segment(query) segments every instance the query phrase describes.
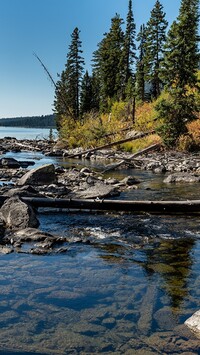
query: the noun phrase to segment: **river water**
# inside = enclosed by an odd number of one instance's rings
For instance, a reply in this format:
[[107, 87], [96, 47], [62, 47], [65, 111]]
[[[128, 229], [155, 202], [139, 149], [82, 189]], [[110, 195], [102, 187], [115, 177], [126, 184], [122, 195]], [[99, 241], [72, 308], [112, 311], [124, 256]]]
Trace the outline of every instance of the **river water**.
[[[22, 254], [0, 255], [0, 273], [0, 354], [78, 354], [82, 355], [101, 354], [133, 355], [170, 354], [200, 354], [199, 340], [184, 326], [184, 321], [200, 308], [200, 224], [199, 216], [155, 216], [149, 214], [139, 215], [128, 213], [102, 213], [58, 211], [39, 211], [40, 229], [57, 235], [66, 236], [71, 240], [67, 252], [57, 255], [41, 256]], [[164, 186], [162, 175], [155, 175], [150, 172], [129, 170], [112, 173], [116, 177], [121, 178], [127, 175], [134, 175], [142, 181], [137, 190], [131, 190], [122, 194], [120, 198], [131, 199], [180, 199], [199, 198], [199, 185], [182, 185]], [[18, 153], [11, 155], [18, 159], [34, 159], [37, 165], [51, 162], [64, 165], [75, 164], [80, 167], [85, 161], [65, 161], [46, 157], [33, 151], [32, 153]], [[80, 235], [83, 241], [79, 242]]]

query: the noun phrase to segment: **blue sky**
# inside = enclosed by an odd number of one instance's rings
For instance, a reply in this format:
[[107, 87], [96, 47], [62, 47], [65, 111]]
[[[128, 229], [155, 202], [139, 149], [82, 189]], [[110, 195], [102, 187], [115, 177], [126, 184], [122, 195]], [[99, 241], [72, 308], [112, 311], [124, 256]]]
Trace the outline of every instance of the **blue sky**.
[[[39, 63], [34, 56], [32, 52], [36, 52], [48, 69], [55, 80], [57, 80], [57, 74], [63, 70], [66, 60], [66, 56], [71, 39], [71, 34], [75, 27], [79, 27], [82, 44], [83, 54], [86, 64], [86, 69], [90, 69], [92, 54], [97, 48], [97, 44], [102, 40], [103, 34], [109, 30], [112, 17], [117, 13], [125, 20], [127, 15], [128, 7], [128, 0], [0, 0], [0, 118], [24, 116], [43, 115], [52, 113], [54, 94], [54, 89], [47, 76]], [[150, 12], [155, 4], [156, 0], [133, 0], [133, 8], [134, 16], [138, 33], [140, 25], [147, 22], [150, 16]], [[181, 0], [162, 0], [167, 19], [170, 23], [177, 18]]]

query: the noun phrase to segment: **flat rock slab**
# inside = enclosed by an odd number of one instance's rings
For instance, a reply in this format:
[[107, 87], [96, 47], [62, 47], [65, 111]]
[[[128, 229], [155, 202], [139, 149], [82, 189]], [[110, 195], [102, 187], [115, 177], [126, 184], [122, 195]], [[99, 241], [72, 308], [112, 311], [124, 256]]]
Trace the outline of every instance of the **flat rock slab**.
[[185, 325], [189, 328], [190, 328], [190, 330], [194, 332], [196, 336], [200, 339], [200, 310], [196, 312], [195, 312], [190, 318], [185, 321]]
[[82, 198], [88, 199], [99, 198], [104, 198], [110, 196], [115, 196], [119, 194], [119, 193], [113, 186], [104, 184], [105, 183], [98, 183], [93, 186], [89, 187], [83, 191], [77, 191], [76, 193], [77, 197]]

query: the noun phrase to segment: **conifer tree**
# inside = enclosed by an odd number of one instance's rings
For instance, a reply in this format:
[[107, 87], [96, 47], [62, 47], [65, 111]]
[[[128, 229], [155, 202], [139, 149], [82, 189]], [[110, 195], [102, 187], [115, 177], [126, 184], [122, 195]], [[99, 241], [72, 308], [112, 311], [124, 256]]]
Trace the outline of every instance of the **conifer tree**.
[[94, 52], [93, 56], [93, 60], [94, 64], [93, 67], [94, 73], [99, 80], [100, 100], [100, 107], [102, 111], [108, 110], [109, 106], [109, 101], [115, 100], [119, 98], [121, 94], [123, 70], [124, 70], [123, 63], [121, 59], [124, 42], [124, 34], [121, 27], [123, 21], [117, 13], [114, 18], [111, 19], [111, 27], [109, 32], [104, 34], [104, 38], [102, 40], [98, 45], [98, 49]]
[[137, 37], [137, 41], [139, 41], [139, 47], [138, 45], [139, 54], [137, 62], [136, 71], [136, 94], [138, 99], [142, 101], [146, 100], [145, 99], [145, 68], [144, 63], [145, 49], [146, 35], [145, 30], [145, 26], [143, 23], [140, 28], [140, 32], [139, 32]]
[[187, 132], [187, 122], [195, 118], [195, 113], [196, 109], [194, 93], [195, 88], [198, 89], [197, 84], [197, 72], [199, 61], [198, 41], [199, 41], [198, 31], [199, 11], [199, 0], [182, 0], [177, 21], [173, 23], [168, 33], [164, 59], [162, 63], [161, 79], [165, 82], [166, 88], [169, 94], [169, 99], [161, 101], [157, 108], [160, 117], [164, 119], [164, 123], [160, 130], [161, 134], [166, 145], [171, 146], [175, 145], [180, 135]]
[[85, 74], [83, 77], [81, 86], [80, 99], [80, 112], [81, 118], [84, 114], [85, 113], [89, 112], [92, 110], [98, 110], [99, 106], [98, 105], [98, 92], [95, 80], [95, 77], [89, 75], [88, 71], [87, 70]]
[[69, 46], [69, 51], [67, 55], [67, 61], [65, 66], [65, 70], [61, 73], [60, 79], [57, 83], [56, 88], [54, 105], [56, 114], [58, 121], [62, 115], [70, 115], [75, 120], [80, 119], [80, 90], [82, 74], [83, 72], [84, 60], [82, 56], [82, 49], [81, 51], [82, 43], [79, 37], [80, 32], [76, 26], [71, 36], [71, 42]]
[[145, 55], [144, 59], [145, 69], [145, 79], [151, 83], [152, 90], [152, 96], [157, 98], [161, 92], [162, 84], [161, 80], [159, 76], [160, 68], [160, 63], [163, 58], [163, 48], [165, 43], [166, 37], [166, 30], [168, 23], [165, 18], [165, 14], [163, 10], [163, 7], [159, 0], [157, 0], [151, 14], [149, 21], [147, 22], [146, 29]]
[[129, 0], [128, 10], [126, 22], [126, 29], [124, 39], [124, 43], [122, 55], [122, 59], [124, 72], [124, 87], [127, 85], [130, 77], [134, 78], [133, 69], [133, 65], [135, 64], [136, 60], [136, 46], [135, 42], [136, 32], [136, 25], [135, 25], [133, 13], [132, 8], [132, 0]]

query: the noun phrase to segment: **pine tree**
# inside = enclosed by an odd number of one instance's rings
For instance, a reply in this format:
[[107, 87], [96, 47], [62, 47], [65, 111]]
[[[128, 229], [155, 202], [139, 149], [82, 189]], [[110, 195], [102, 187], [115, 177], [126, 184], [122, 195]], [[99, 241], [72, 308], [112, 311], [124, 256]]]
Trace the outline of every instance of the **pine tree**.
[[135, 42], [136, 32], [136, 25], [135, 25], [133, 13], [132, 8], [132, 0], [129, 0], [128, 11], [126, 22], [126, 28], [124, 40], [124, 46], [122, 55], [122, 59], [124, 72], [124, 87], [127, 85], [130, 77], [134, 78], [133, 71], [133, 65], [135, 64], [136, 60], [136, 46]]
[[198, 41], [199, 41], [198, 30], [199, 15], [198, 10], [199, 0], [182, 0], [178, 18], [176, 22], [173, 23], [168, 33], [167, 42], [165, 48], [165, 56], [162, 65], [162, 69], [161, 76], [163, 80], [168, 88], [175, 86], [177, 88], [183, 88], [187, 86], [195, 86], [197, 81], [197, 71], [199, 62]]
[[149, 21], [147, 22], [146, 29], [145, 55], [144, 59], [145, 69], [145, 79], [151, 83], [152, 90], [152, 96], [157, 98], [161, 92], [162, 84], [161, 80], [159, 76], [160, 68], [160, 63], [163, 58], [163, 54], [166, 37], [166, 29], [169, 23], [165, 19], [165, 14], [163, 11], [163, 7], [159, 0], [157, 0], [151, 14]]
[[194, 91], [197, 87], [197, 72], [199, 61], [198, 42], [199, 40], [198, 31], [199, 11], [198, 13], [199, 4], [199, 0], [182, 0], [177, 21], [173, 23], [168, 33], [164, 59], [162, 65], [161, 77], [164, 82], [169, 95], [169, 99], [161, 101], [157, 108], [160, 117], [164, 119], [164, 124], [161, 128], [161, 134], [166, 145], [171, 146], [175, 145], [178, 138], [183, 134], [187, 132], [187, 122], [195, 118], [195, 111], [196, 109]]
[[95, 80], [95, 77], [89, 75], [88, 71], [87, 70], [85, 74], [83, 77], [81, 86], [80, 99], [80, 113], [81, 117], [86, 113], [91, 111], [92, 110], [98, 110], [99, 107], [98, 102], [98, 91]]
[[71, 36], [71, 43], [69, 46], [69, 51], [67, 55], [67, 61], [65, 66], [65, 70], [61, 73], [60, 79], [57, 83], [55, 93], [55, 99], [54, 104], [56, 115], [59, 121], [62, 115], [67, 115], [76, 120], [80, 118], [80, 91], [81, 81], [83, 70], [84, 60], [82, 56], [82, 52], [81, 47], [82, 47], [82, 43], [79, 38], [80, 32], [76, 26]]
[[98, 45], [98, 49], [94, 52], [93, 57], [93, 70], [96, 77], [99, 81], [100, 99], [100, 107], [102, 111], [107, 111], [109, 108], [109, 101], [114, 99], [116, 100], [120, 98], [122, 87], [123, 64], [121, 59], [124, 42], [124, 34], [121, 27], [123, 21], [117, 13], [114, 18], [111, 19], [111, 27], [109, 32], [104, 34], [104, 38], [102, 40]]
[[146, 34], [145, 30], [145, 26], [143, 23], [140, 28], [140, 32], [138, 33], [137, 40], [138, 41], [140, 42], [138, 47], [139, 53], [136, 69], [136, 94], [138, 99], [142, 101], [146, 100], [145, 99], [145, 69], [144, 62], [145, 50]]

